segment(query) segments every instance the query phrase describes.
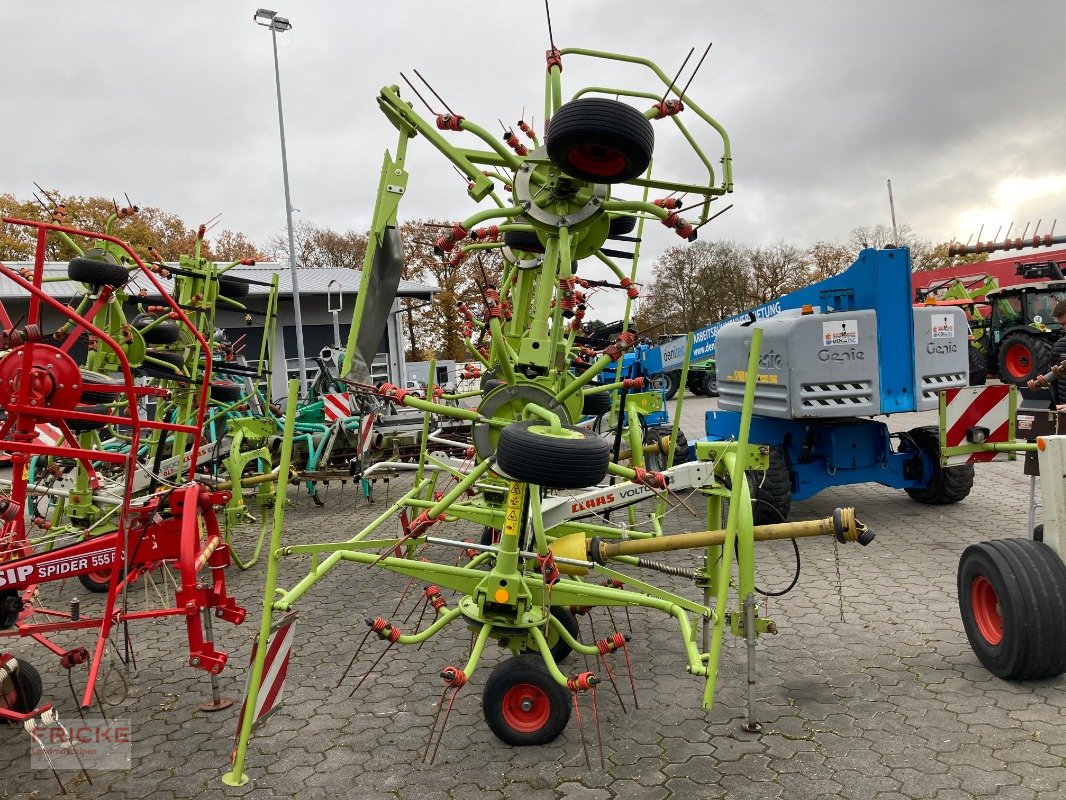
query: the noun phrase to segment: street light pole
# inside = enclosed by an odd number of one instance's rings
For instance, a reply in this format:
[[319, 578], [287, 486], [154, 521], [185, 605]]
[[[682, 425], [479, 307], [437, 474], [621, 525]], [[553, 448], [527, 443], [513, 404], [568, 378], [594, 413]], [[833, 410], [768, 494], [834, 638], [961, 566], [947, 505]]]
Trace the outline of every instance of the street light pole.
[[297, 354], [301, 394], [306, 396], [308, 390], [301, 308], [295, 252], [294, 230], [290, 195], [280, 79], [280, 74], [276, 35], [278, 31], [290, 30], [292, 26], [287, 18], [279, 17], [276, 12], [263, 9], [258, 9], [254, 17], [257, 24], [271, 28], [276, 84], [285, 201], [290, 269], [292, 288]]

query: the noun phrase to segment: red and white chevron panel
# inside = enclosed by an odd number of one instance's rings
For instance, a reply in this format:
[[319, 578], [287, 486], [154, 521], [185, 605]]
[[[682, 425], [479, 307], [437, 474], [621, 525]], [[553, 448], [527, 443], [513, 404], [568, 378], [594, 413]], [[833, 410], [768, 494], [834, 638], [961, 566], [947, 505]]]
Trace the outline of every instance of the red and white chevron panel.
[[[296, 612], [291, 612], [275, 624], [268, 640], [267, 649], [261, 681], [256, 698], [252, 726], [253, 730], [270, 714], [281, 706], [282, 698], [282, 691], [289, 665], [294, 633], [294, 626], [297, 616]], [[239, 738], [247, 707], [247, 696], [237, 721], [237, 733]], [[258, 636], [253, 645], [250, 661], [250, 665], [254, 664], [260, 643]]]
[[350, 393], [339, 393], [337, 394], [329, 394], [323, 395], [323, 407], [325, 418], [327, 422], [333, 422], [353, 415]]
[[[986, 428], [989, 432], [985, 441], [989, 443], [1010, 441], [1010, 385], [995, 384], [982, 387], [971, 387], [945, 390], [945, 411], [946, 447], [951, 448], [971, 444], [967, 437], [968, 431], [975, 427]], [[956, 464], [1007, 460], [1011, 454], [989, 451], [950, 455], [947, 463]]]

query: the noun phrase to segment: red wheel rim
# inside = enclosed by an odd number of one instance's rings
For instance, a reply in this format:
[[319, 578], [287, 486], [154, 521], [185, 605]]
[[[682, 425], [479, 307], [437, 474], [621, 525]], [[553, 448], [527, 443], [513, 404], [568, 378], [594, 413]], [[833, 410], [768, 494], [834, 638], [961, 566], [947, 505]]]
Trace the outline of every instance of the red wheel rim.
[[570, 150], [567, 156], [569, 162], [573, 167], [586, 173], [601, 176], [613, 176], [623, 171], [626, 165], [625, 159], [620, 152], [612, 148], [596, 145], [580, 145]]
[[990, 581], [983, 576], [978, 576], [973, 579], [970, 589], [970, 597], [971, 607], [976, 624], [981, 635], [990, 645], [996, 646], [1003, 640], [1003, 623], [996, 592]]
[[539, 687], [532, 684], [522, 683], [508, 689], [502, 698], [502, 716], [507, 725], [517, 731], [524, 733], [532, 733], [541, 729], [548, 721], [550, 714], [550, 701], [547, 694]]
[[111, 573], [110, 571], [103, 571], [101, 572], [92, 572], [86, 573], [86, 578], [93, 583], [105, 585], [109, 585]]
[[1029, 374], [1031, 367], [1031, 355], [1028, 347], [1024, 344], [1019, 342], [1015, 342], [1008, 347], [1005, 356], [1005, 365], [1009, 373], [1016, 378], [1024, 378]]

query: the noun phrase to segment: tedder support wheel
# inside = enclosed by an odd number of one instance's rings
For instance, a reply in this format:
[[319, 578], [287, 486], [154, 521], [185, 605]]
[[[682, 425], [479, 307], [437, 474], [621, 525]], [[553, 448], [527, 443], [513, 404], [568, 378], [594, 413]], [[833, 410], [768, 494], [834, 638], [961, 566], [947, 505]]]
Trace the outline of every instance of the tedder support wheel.
[[[556, 663], [560, 663], [573, 652], [571, 647], [559, 634], [554, 625], [549, 625], [547, 629], [546, 638], [552, 656]], [[580, 628], [576, 616], [568, 608], [561, 606], [551, 606], [551, 616], [558, 620], [573, 638], [580, 641]], [[538, 652], [528, 647], [524, 652], [531, 654]]]
[[582, 415], [587, 416], [600, 416], [607, 413], [611, 410], [612, 400], [610, 392], [599, 392], [599, 393], [583, 395]]
[[166, 345], [175, 343], [179, 341], [181, 333], [180, 325], [171, 319], [159, 323], [153, 327], [146, 330], [141, 330], [156, 320], [157, 316], [147, 313], [138, 314], [132, 321], [131, 325], [140, 331], [146, 344], [153, 345]]
[[[72, 433], [76, 434], [96, 430], [100, 430], [106, 427], [108, 423], [99, 421], [86, 420], [80, 419], [67, 419], [66, 422]], [[78, 405], [74, 410], [81, 412], [105, 415], [111, 415], [111, 407], [108, 405]], [[112, 397], [118, 397], [116, 394]]]
[[769, 447], [769, 462], [766, 471], [748, 471], [747, 478], [753, 505], [753, 520], [755, 525], [774, 524], [786, 522], [790, 511], [792, 486], [791, 473], [785, 455], [780, 447]]
[[210, 395], [211, 399], [221, 403], [233, 403], [238, 401], [245, 396], [244, 387], [236, 383], [224, 381], [216, 381], [211, 383], [210, 390]]
[[104, 386], [125, 387], [125, 381], [94, 371], [82, 369], [81, 372], [83, 387], [81, 398], [81, 403], [103, 403], [108, 404], [113, 403], [125, 397], [125, 390], [121, 393], [101, 391], [94, 391], [97, 387]]
[[545, 138], [547, 153], [552, 162], [570, 176], [591, 182], [612, 184], [625, 182], [643, 174], [650, 163], [654, 146], [654, 131], [651, 124], [640, 111], [622, 102], [606, 98], [582, 98], [563, 104], [551, 119]]
[[969, 386], [985, 385], [987, 381], [987, 376], [989, 369], [989, 360], [987, 352], [971, 344], [968, 351], [969, 357]]
[[491, 731], [504, 743], [514, 746], [542, 745], [551, 742], [559, 736], [568, 724], [571, 712], [571, 699], [568, 690], [554, 680], [539, 656], [519, 655], [500, 663], [492, 672], [486, 682], [482, 697], [483, 715]]
[[636, 217], [629, 215], [619, 215], [611, 218], [609, 224], [608, 238], [614, 238], [626, 235], [630, 233], [635, 229], [637, 222]]
[[79, 580], [86, 590], [95, 593], [105, 593], [109, 590], [111, 573], [110, 570], [104, 570], [100, 572], [86, 573], [79, 576]]
[[31, 664], [4, 653], [0, 655], [0, 707], [21, 713], [32, 711], [39, 705], [43, 692], [41, 676]]
[[512, 230], [503, 232], [503, 241], [504, 245], [514, 250], [537, 254], [544, 253], [544, 245], [535, 232], [531, 231]]
[[1022, 331], [1008, 334], [1001, 343], [999, 353], [999, 372], [1002, 382], [1017, 385], [1024, 385], [1048, 370], [1051, 354], [1051, 344], [1037, 335]]
[[68, 262], [68, 277], [72, 280], [96, 287], [104, 285], [118, 287], [125, 285], [129, 278], [129, 270], [117, 264], [81, 257], [75, 257]]
[[247, 296], [250, 291], [250, 284], [246, 281], [238, 278], [222, 275], [219, 278], [219, 293], [224, 296], [230, 298], [238, 298]]
[[1066, 566], [1054, 550], [1042, 542], [1019, 538], [990, 541], [972, 545], [963, 552], [958, 569], [958, 594], [962, 619], [969, 642], [981, 663], [998, 678], [1014, 680], [1054, 678], [1066, 671]]
[[551, 489], [570, 489], [583, 488], [597, 484], [606, 476], [611, 453], [611, 443], [592, 432], [568, 425], [561, 426], [561, 431], [554, 432], [546, 422], [538, 420], [512, 423], [501, 430], [497, 445], [497, 465], [506, 475], [515, 480]]
[[938, 428], [931, 426], [912, 429], [909, 434], [916, 447], [930, 459], [932, 466], [932, 472], [925, 487], [904, 489], [910, 497], [919, 502], [932, 505], [944, 505], [956, 503], [967, 497], [973, 487], [974, 475], [974, 468], [972, 464], [964, 464], [948, 467], [940, 467], [939, 434]]

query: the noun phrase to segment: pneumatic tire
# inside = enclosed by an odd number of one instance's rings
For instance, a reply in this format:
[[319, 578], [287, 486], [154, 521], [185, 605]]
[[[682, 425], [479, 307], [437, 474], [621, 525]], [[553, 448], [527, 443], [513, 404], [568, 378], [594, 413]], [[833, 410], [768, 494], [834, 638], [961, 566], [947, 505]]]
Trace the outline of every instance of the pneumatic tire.
[[916, 501], [931, 505], [944, 505], [956, 503], [967, 497], [973, 487], [974, 475], [974, 467], [971, 463], [947, 467], [940, 467], [939, 431], [937, 427], [927, 426], [910, 430], [909, 435], [918, 449], [926, 454], [932, 463], [932, 474], [926, 486], [917, 488], [905, 488], [906, 493]]
[[180, 338], [180, 327], [178, 323], [172, 320], [166, 320], [150, 328], [146, 327], [157, 319], [156, 315], [148, 313], [143, 313], [138, 315], [131, 321], [131, 325], [139, 331], [147, 345], [166, 345], [178, 342]]
[[766, 471], [748, 471], [746, 475], [753, 506], [753, 521], [755, 525], [773, 524], [786, 522], [790, 511], [792, 486], [791, 473], [782, 448], [774, 446], [769, 448], [769, 461]]
[[651, 124], [640, 111], [622, 102], [606, 98], [581, 98], [562, 105], [551, 120], [545, 138], [548, 156], [561, 170], [572, 177], [596, 183], [620, 184], [644, 174], [651, 161], [654, 144], [654, 131]]
[[[0, 705], [7, 709], [21, 713], [27, 713], [37, 708], [43, 694], [43, 686], [40, 674], [32, 665], [25, 661], [17, 658], [15, 668], [8, 668], [0, 685]], [[4, 654], [8, 659], [13, 658]]]
[[1056, 552], [1044, 543], [1022, 538], [989, 541], [972, 545], [965, 550], [960, 560], [957, 577], [960, 611], [968, 640], [981, 663], [993, 674], [1005, 680], [1045, 679], [1056, 677], [1066, 671], [1066, 567]]
[[606, 476], [611, 453], [610, 443], [594, 433], [572, 426], [562, 425], [565, 437], [548, 435], [549, 426], [540, 420], [512, 423], [501, 430], [497, 445], [497, 467], [512, 479], [552, 489], [570, 489], [583, 488], [597, 484]]
[[129, 271], [120, 265], [83, 257], [75, 257], [68, 262], [68, 276], [71, 280], [80, 282], [94, 287], [107, 286], [120, 287], [126, 284], [129, 278]]
[[544, 245], [534, 231], [513, 230], [503, 232], [503, 242], [505, 246], [515, 250], [536, 254], [540, 254], [544, 253]]
[[554, 680], [539, 656], [519, 655], [500, 663], [492, 672], [486, 682], [482, 699], [483, 714], [490, 731], [505, 743], [514, 746], [531, 746], [547, 744], [558, 737], [569, 722], [571, 711], [570, 693]]
[[226, 275], [222, 275], [218, 277], [219, 285], [219, 292], [221, 295], [231, 299], [244, 297], [248, 295], [250, 291], [250, 284], [244, 280]]
[[586, 416], [600, 416], [611, 411], [612, 401], [610, 392], [599, 392], [592, 394], [587, 394], [583, 395], [582, 415]]

